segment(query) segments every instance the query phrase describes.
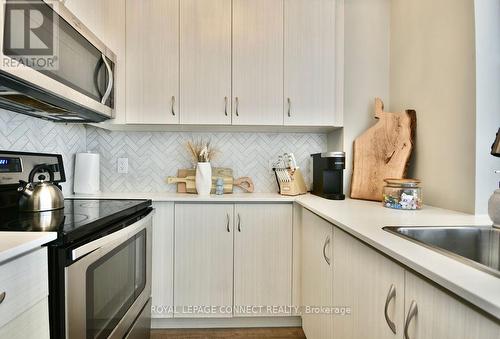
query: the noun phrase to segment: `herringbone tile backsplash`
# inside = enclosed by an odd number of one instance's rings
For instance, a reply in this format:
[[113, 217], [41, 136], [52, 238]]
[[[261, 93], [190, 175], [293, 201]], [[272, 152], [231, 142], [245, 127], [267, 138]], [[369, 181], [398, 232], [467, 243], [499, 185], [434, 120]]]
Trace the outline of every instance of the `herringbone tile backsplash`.
[[[200, 139], [211, 140], [220, 150], [220, 156], [213, 162], [213, 166], [228, 167], [233, 168], [235, 177], [246, 176], [252, 177], [257, 192], [276, 192], [277, 188], [274, 176], [270, 169], [269, 162], [284, 152], [293, 152], [308, 184], [310, 180], [310, 153], [327, 151], [327, 134], [301, 133], [201, 133], [179, 132], [113, 132], [89, 126], [74, 124], [57, 124], [0, 109], [0, 149], [17, 151], [59, 153], [63, 155], [67, 176], [67, 183], [63, 184], [64, 194], [71, 194], [73, 186], [74, 153], [89, 151], [101, 153], [101, 191], [106, 192], [172, 192], [176, 190], [175, 185], [167, 185], [164, 180], [167, 176], [176, 175], [178, 168], [190, 168], [192, 164], [185, 147], [187, 140]], [[117, 159], [123, 157], [129, 158], [129, 174], [117, 174]]]
[[[164, 182], [167, 176], [176, 175], [178, 169], [193, 167], [185, 146], [187, 141], [201, 139], [210, 140], [220, 151], [218, 158], [213, 161], [213, 166], [233, 168], [235, 177], [250, 176], [253, 180], [257, 192], [277, 192], [277, 186], [274, 176], [269, 166], [269, 161], [286, 152], [293, 152], [304, 174], [306, 182], [310, 182], [310, 153], [327, 151], [327, 134], [297, 133], [198, 133], [176, 132], [114, 132], [92, 127], [87, 127], [87, 150], [101, 154], [101, 190], [109, 192], [171, 192], [176, 190], [176, 185], [168, 185]], [[129, 158], [129, 174], [117, 174], [117, 158]]]
[[74, 153], [86, 151], [86, 130], [83, 125], [71, 124], [57, 124], [0, 109], [0, 149], [4, 150], [34, 152], [59, 153], [63, 155], [63, 160], [66, 168], [67, 182], [62, 185], [65, 194], [71, 194], [73, 187], [72, 183], [73, 181]]

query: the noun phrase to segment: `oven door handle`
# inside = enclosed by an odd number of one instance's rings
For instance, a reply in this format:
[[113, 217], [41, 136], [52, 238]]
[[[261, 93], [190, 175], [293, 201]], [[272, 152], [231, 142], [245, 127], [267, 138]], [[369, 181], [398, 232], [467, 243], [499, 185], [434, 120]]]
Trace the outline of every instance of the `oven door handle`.
[[114, 246], [118, 244], [122, 243], [134, 236], [145, 228], [151, 220], [154, 214], [154, 209], [144, 216], [144, 217], [133, 224], [113, 233], [81, 246], [71, 251], [71, 260], [74, 261], [81, 258], [86, 255], [99, 249], [110, 245]]

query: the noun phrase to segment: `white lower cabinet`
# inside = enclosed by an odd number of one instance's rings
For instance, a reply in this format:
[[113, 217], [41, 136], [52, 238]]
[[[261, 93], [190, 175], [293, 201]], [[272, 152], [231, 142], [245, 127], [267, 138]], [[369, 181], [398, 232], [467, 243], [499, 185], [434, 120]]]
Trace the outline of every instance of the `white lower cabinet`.
[[[500, 338], [500, 321], [495, 321], [475, 310], [461, 301], [423, 279], [412, 273], [407, 270], [406, 275], [405, 304], [405, 318], [408, 325], [407, 339], [496, 339]], [[410, 308], [417, 311], [413, 317], [408, 316], [410, 312]]]
[[303, 307], [302, 319], [304, 331], [308, 339], [332, 339], [333, 327], [332, 315], [326, 310], [333, 306], [333, 283], [332, 252], [333, 226], [329, 223], [307, 210], [304, 210], [302, 217], [302, 246], [301, 303]]
[[333, 315], [333, 321], [335, 338], [344, 339], [356, 339], [361, 338], [382, 339], [403, 338], [404, 283], [405, 271], [402, 267], [378, 253], [340, 229], [335, 228], [333, 246], [334, 269], [333, 292], [335, 305], [349, 307], [351, 311], [349, 315]]
[[152, 318], [171, 318], [173, 315], [173, 283], [174, 251], [174, 203], [170, 202], [154, 202], [155, 213], [153, 220], [152, 255]]
[[[338, 308], [346, 307], [350, 308], [350, 315], [319, 315], [303, 314], [303, 328], [308, 339], [328, 338], [343, 339], [358, 339], [362, 338], [379, 339], [500, 339], [500, 321], [485, 315], [456, 297], [406, 269], [342, 230], [332, 225], [308, 211], [304, 209], [302, 221], [302, 306], [333, 304]], [[330, 249], [324, 241], [325, 237], [331, 236], [333, 229], [333, 250], [332, 271], [325, 263], [321, 249], [323, 244], [325, 258], [330, 256]]]
[[289, 316], [291, 311], [288, 307], [291, 303], [292, 295], [292, 204], [235, 204], [234, 233], [234, 316]]
[[17, 339], [49, 339], [50, 335], [48, 305], [48, 299], [47, 297], [42, 300], [10, 322], [4, 326], [0, 328], [0, 338]]
[[187, 203], [175, 205], [175, 239], [174, 246], [175, 250], [174, 259], [174, 303], [177, 312], [174, 317], [198, 318], [221, 317], [232, 317], [231, 308], [233, 304], [233, 204], [205, 204]]
[[49, 338], [48, 281], [48, 270], [47, 249], [44, 247], [6, 262], [0, 263], [0, 338], [39, 339]]
[[216, 318], [270, 316], [290, 316], [292, 300], [292, 204], [249, 203], [245, 204], [221, 203], [168, 203], [154, 202], [156, 212], [153, 222], [153, 251], [152, 318]]

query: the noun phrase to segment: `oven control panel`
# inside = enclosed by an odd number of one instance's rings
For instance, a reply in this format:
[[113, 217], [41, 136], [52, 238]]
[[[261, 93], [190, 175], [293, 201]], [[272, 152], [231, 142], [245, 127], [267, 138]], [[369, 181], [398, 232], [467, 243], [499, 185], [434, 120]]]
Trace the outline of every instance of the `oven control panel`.
[[17, 157], [0, 157], [0, 173], [21, 173], [22, 171], [22, 166], [21, 159]]
[[20, 180], [28, 182], [29, 174], [34, 167], [41, 164], [45, 164], [49, 166], [54, 173], [54, 182], [57, 183], [65, 182], [65, 176], [62, 156], [59, 154], [51, 154], [33, 153], [21, 152], [1, 151], [0, 149], [0, 186], [11, 185], [18, 185]]

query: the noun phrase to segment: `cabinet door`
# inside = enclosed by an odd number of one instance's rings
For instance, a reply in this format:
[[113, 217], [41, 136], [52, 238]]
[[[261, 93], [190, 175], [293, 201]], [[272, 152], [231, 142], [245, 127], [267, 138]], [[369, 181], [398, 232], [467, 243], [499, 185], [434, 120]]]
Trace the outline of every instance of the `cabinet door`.
[[[344, 316], [334, 315], [334, 338], [343, 339], [356, 339], [361, 338], [384, 339], [403, 338], [404, 282], [404, 269], [400, 266], [359, 241], [340, 229], [335, 228], [333, 246], [334, 270], [333, 298], [335, 305], [349, 306], [352, 314]], [[393, 333], [388, 322], [393, 322], [396, 333]], [[387, 313], [388, 321], [385, 317], [385, 308], [387, 299]]]
[[155, 202], [153, 206], [156, 210], [153, 219], [152, 256], [152, 309], [151, 316], [154, 318], [171, 318], [173, 314], [173, 282], [174, 250], [174, 204], [165, 202]]
[[332, 339], [332, 333], [333, 317], [326, 312], [319, 311], [318, 307], [327, 308], [331, 308], [333, 304], [333, 284], [332, 253], [333, 226], [329, 223], [309, 211], [304, 210], [302, 222], [302, 282], [301, 280], [303, 313], [302, 312], [303, 329], [308, 339]]
[[[233, 204], [197, 204], [187, 203], [175, 205], [175, 238], [174, 300], [177, 313], [174, 317], [200, 318], [205, 317], [232, 317], [231, 308], [233, 304]], [[199, 312], [195, 309], [189, 307], [204, 307]], [[215, 309], [206, 309], [207, 306]]]
[[0, 328], [0, 338], [19, 339], [50, 339], [49, 318], [49, 304], [47, 296], [29, 309], [5, 325]]
[[286, 0], [285, 4], [284, 83], [285, 116], [284, 114], [284, 125], [324, 125], [331, 126], [338, 125], [336, 121], [336, 97], [335, 50], [335, 0]]
[[459, 300], [423, 279], [407, 271], [406, 273], [405, 308], [405, 317], [407, 318], [410, 306], [413, 304], [417, 306], [417, 314], [409, 320], [408, 334], [410, 339], [469, 339], [473, 338], [490, 339], [496, 339], [500, 338], [500, 322], [494, 321], [468, 306]]
[[233, 125], [283, 125], [283, 0], [233, 0], [233, 7]]
[[180, 4], [180, 81], [181, 109], [182, 113], [181, 124], [231, 124], [231, 0], [182, 0]]
[[[292, 204], [236, 204], [235, 209], [234, 293], [235, 315], [241, 316], [290, 315], [289, 310], [284, 308], [273, 310], [267, 307], [291, 305], [292, 261]], [[247, 312], [244, 308], [258, 305], [264, 307]]]
[[127, 72], [127, 123], [142, 124], [179, 124], [179, 109], [178, 105], [179, 93], [179, 0], [126, 0]]

